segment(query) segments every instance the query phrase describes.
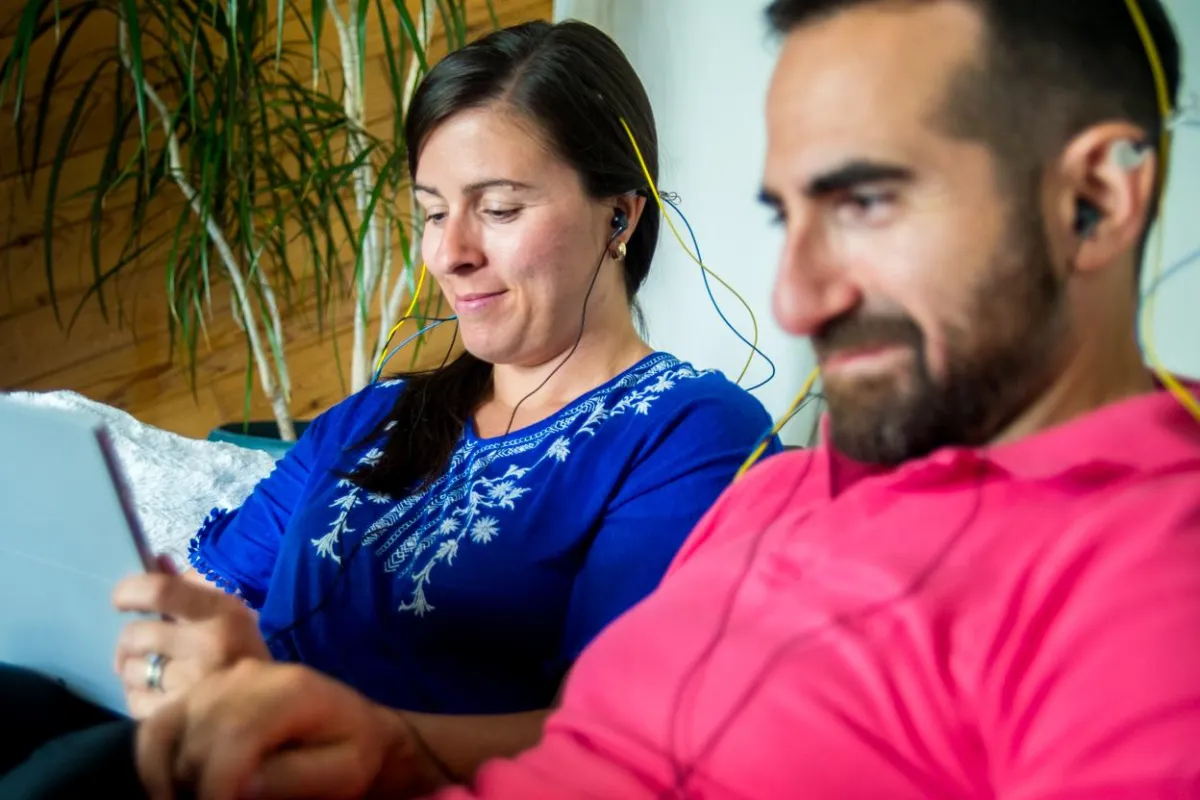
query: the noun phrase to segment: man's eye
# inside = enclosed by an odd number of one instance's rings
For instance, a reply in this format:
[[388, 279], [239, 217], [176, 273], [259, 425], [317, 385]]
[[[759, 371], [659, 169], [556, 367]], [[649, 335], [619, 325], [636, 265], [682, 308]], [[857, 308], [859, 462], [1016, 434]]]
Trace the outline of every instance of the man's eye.
[[836, 212], [840, 221], [851, 224], [878, 224], [887, 220], [894, 208], [895, 195], [891, 193], [885, 192], [872, 192], [858, 191], [849, 193], [840, 199], [836, 207]]

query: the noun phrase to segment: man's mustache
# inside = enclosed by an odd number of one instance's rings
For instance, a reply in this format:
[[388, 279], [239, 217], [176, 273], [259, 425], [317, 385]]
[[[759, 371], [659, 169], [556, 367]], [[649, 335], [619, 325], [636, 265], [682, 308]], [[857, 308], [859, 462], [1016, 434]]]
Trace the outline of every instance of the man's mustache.
[[819, 358], [823, 359], [845, 351], [900, 345], [909, 345], [920, 349], [924, 338], [919, 327], [911, 318], [900, 316], [871, 316], [855, 311], [837, 318], [825, 324], [812, 338], [812, 343]]

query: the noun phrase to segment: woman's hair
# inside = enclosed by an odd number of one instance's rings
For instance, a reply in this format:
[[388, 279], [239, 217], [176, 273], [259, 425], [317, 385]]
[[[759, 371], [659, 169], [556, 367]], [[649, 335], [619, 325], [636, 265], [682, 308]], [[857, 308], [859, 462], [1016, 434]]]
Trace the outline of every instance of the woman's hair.
[[[658, 180], [658, 143], [651, 105], [638, 75], [614, 41], [595, 27], [578, 22], [531, 22], [496, 31], [445, 57], [428, 74], [413, 96], [405, 131], [409, 172], [414, 176], [422, 148], [437, 127], [459, 112], [496, 105], [533, 121], [557, 156], [576, 170], [587, 194], [595, 200], [634, 192], [649, 197], [648, 182], [620, 119], [627, 121], [654, 181]], [[445, 470], [468, 421], [490, 392], [492, 365], [466, 352], [441, 368], [403, 375], [406, 384], [393, 410], [374, 435], [391, 426], [381, 459], [355, 473], [356, 482], [371, 491], [396, 494], [428, 485]], [[631, 301], [647, 276], [658, 239], [660, 222], [658, 205], [649, 202], [627, 244], [627, 253], [622, 262], [627, 296]]]

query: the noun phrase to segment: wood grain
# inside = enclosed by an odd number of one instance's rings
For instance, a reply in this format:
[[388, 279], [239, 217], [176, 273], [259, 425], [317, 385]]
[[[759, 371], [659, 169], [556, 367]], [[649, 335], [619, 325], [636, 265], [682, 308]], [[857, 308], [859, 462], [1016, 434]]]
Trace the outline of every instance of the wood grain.
[[[90, 200], [64, 199], [92, 183], [112, 134], [112, 94], [100, 92], [63, 172], [52, 242], [57, 296], [63, 315], [62, 324], [54, 318], [45, 271], [44, 213], [52, 152], [87, 71], [113, 43], [112, 27], [98, 21], [83, 26], [65, 63], [72, 69], [53, 93], [39, 168], [28, 185], [18, 176], [17, 139], [11, 108], [0, 110], [0, 389], [73, 390], [123, 409], [148, 423], [198, 438], [219, 425], [243, 419], [248, 356], [244, 337], [234, 321], [227, 287], [214, 290], [206, 340], [199, 345], [194, 385], [170, 347], [165, 282], [161, 267], [166, 250], [149, 252], [107, 292], [109, 319], [104, 318], [94, 297], [88, 299], [69, 330], [64, 326], [92, 283]], [[315, 300], [300, 284], [286, 311], [286, 348], [293, 384], [290, 408], [297, 418], [310, 418], [346, 396], [352, 334], [351, 306], [344, 298], [319, 321]], [[386, 82], [381, 30], [373, 26], [368, 32], [366, 86], [372, 132], [391, 135], [391, 104]], [[106, 199], [99, 246], [105, 264], [120, 252], [133, 223], [129, 196], [119, 192]], [[494, 0], [502, 25], [552, 17], [552, 0]], [[146, 241], [174, 226], [183, 203], [168, 192], [144, 224], [141, 234]], [[441, 362], [453, 335], [450, 325], [431, 332], [421, 360], [427, 364]], [[30, 87], [41, 87], [51, 52], [45, 43], [30, 53]], [[491, 27], [484, 0], [470, 0], [468, 16], [475, 36]], [[251, 419], [270, 419], [270, 407], [256, 390], [249, 408]], [[435, 59], [445, 52], [444, 38], [430, 48]], [[0, 60], [8, 53], [12, 39], [0, 38]], [[408, 353], [399, 354], [393, 364], [408, 367]], [[328, 60], [333, 81], [338, 79], [332, 51]], [[305, 266], [298, 257], [293, 269], [303, 276]], [[285, 30], [285, 38], [299, 39], [299, 30]]]

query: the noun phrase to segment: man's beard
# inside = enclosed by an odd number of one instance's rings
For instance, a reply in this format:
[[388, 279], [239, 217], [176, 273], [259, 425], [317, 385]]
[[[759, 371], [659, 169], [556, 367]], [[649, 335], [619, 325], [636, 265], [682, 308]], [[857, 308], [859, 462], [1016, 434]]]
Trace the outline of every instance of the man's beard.
[[840, 384], [833, 380], [823, 388], [830, 408], [830, 432], [833, 446], [854, 460], [891, 467], [948, 446], [979, 446], [991, 440], [1023, 410], [1050, 381], [1066, 329], [1065, 288], [1054, 268], [1040, 218], [1023, 220], [1014, 220], [1006, 242], [1012, 249], [994, 256], [984, 279], [976, 288], [965, 318], [971, 320], [970, 328], [945, 330], [946, 354], [944, 375], [936, 379], [929, 371], [924, 335], [912, 319], [902, 316], [871, 316], [856, 310], [827, 324], [812, 340], [819, 356], [829, 356], [851, 349], [897, 345], [911, 349], [912, 368], [906, 375], [887, 375]]

